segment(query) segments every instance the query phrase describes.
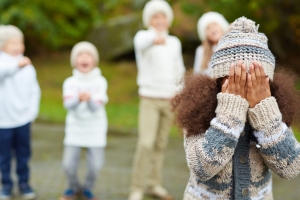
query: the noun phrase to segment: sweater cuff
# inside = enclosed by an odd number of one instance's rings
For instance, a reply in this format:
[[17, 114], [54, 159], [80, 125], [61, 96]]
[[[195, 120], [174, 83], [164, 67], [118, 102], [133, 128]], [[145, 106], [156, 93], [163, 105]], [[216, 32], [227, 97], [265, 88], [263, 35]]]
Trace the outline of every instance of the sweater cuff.
[[218, 105], [216, 109], [216, 112], [217, 116], [220, 115], [230, 116], [241, 121], [241, 122], [245, 123], [247, 111], [249, 107], [249, 104], [246, 99], [242, 98], [241, 96], [232, 94], [224, 93], [219, 93], [217, 96], [218, 101]]
[[253, 108], [249, 108], [249, 109], [248, 113], [250, 122], [253, 128], [257, 130], [262, 130], [265, 126], [269, 126], [271, 122], [272, 123], [281, 119], [282, 116], [275, 98], [273, 97], [269, 97], [263, 100]]

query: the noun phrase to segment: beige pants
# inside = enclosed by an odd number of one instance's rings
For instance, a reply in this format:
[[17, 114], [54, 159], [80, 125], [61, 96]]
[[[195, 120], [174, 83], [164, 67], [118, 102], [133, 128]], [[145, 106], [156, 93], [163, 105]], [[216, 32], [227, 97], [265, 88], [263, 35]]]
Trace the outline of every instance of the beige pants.
[[137, 146], [133, 163], [133, 169], [131, 191], [144, 191], [145, 186], [152, 187], [156, 186], [161, 185], [162, 181], [162, 169], [164, 158], [164, 150], [167, 145], [169, 132], [173, 119], [173, 114], [171, 111], [170, 102], [167, 100], [154, 99], [146, 98], [141, 98], [140, 102], [139, 111], [138, 143]]

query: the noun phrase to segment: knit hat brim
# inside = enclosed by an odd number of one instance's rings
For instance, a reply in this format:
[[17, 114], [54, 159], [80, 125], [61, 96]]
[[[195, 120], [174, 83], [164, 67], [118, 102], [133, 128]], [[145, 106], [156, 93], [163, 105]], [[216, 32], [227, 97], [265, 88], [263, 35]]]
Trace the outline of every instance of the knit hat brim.
[[229, 25], [229, 24], [225, 18], [224, 17], [224, 16], [216, 12], [208, 12], [204, 14], [203, 14], [199, 20], [198, 19], [197, 28], [199, 37], [201, 41], [204, 41], [206, 38], [206, 29], [209, 24], [214, 22], [220, 25], [224, 33], [224, 34], [228, 31]]
[[146, 28], [149, 28], [150, 26], [150, 22], [153, 15], [160, 12], [165, 14], [169, 23], [169, 27], [172, 23], [173, 19], [173, 11], [170, 5], [164, 0], [149, 0], [151, 1], [147, 2], [144, 8], [143, 13], [143, 23]]
[[92, 55], [95, 61], [96, 66], [98, 65], [99, 61], [99, 56], [97, 48], [91, 43], [89, 42], [83, 41], [85, 42], [80, 42], [76, 44], [73, 48], [71, 52], [71, 57], [70, 59], [71, 65], [74, 69], [76, 66], [76, 59], [79, 54], [82, 53], [86, 52]]
[[24, 39], [24, 36], [21, 30], [17, 27], [13, 25], [0, 25], [0, 50], [2, 49], [4, 45], [8, 42], [9, 39], [14, 38], [20, 38]]

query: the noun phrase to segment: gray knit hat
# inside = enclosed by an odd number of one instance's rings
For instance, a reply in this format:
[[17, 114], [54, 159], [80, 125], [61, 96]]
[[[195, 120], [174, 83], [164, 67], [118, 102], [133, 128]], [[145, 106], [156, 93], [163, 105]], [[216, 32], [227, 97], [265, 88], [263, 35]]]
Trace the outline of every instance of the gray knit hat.
[[9, 39], [16, 37], [21, 38], [23, 39], [24, 37], [22, 31], [17, 27], [13, 25], [0, 25], [0, 49], [2, 49], [2, 48], [6, 43]]
[[230, 31], [219, 40], [216, 51], [212, 56], [211, 65], [211, 78], [219, 78], [224, 77], [229, 75], [230, 68], [230, 64], [242, 60], [246, 66], [248, 72], [249, 68], [253, 61], [260, 62], [266, 74], [272, 81], [275, 67], [275, 59], [268, 47], [267, 41], [268, 41], [267, 37], [263, 33], [259, 33], [258, 30], [259, 25], [256, 26], [254, 21], [251, 20], [244, 17], [240, 17], [233, 22], [230, 26]]
[[76, 59], [79, 54], [85, 52], [90, 53], [93, 57], [96, 63], [96, 67], [98, 65], [99, 61], [99, 56], [97, 48], [91, 43], [89, 42], [84, 41], [76, 44], [73, 48], [71, 52], [71, 59], [70, 57], [71, 66], [75, 68], [76, 66]]

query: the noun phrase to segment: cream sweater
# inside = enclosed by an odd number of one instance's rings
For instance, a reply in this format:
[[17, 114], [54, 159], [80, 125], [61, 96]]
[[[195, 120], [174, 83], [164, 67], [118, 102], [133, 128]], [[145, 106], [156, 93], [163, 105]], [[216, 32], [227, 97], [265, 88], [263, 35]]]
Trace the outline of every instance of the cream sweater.
[[18, 68], [18, 60], [23, 56], [15, 57], [0, 51], [0, 128], [15, 128], [26, 124], [35, 120], [38, 114], [40, 97], [40, 90], [39, 85], [37, 81], [35, 68], [31, 65], [26, 66], [22, 68]]
[[152, 29], [147, 30], [142, 30], [137, 33], [134, 39], [134, 43], [137, 63], [138, 70], [138, 74], [137, 81], [139, 88], [139, 95], [146, 97], [157, 98], [172, 98], [180, 88], [179, 82], [183, 78], [185, 71], [184, 63], [183, 62], [181, 48], [181, 44], [178, 38], [167, 34], [164, 34], [167, 42], [163, 45], [154, 45], [153, 43], [158, 33], [157, 33]]
[[[66, 79], [63, 85], [63, 90], [64, 106], [68, 111], [66, 119], [65, 135], [64, 144], [67, 145], [83, 147], [106, 147], [106, 138], [108, 123], [105, 109], [105, 105], [108, 101], [107, 93], [107, 83], [106, 79], [102, 76], [99, 68], [94, 68], [91, 72], [84, 74], [75, 69], [73, 71], [73, 76]], [[79, 102], [79, 92], [89, 92], [91, 96], [90, 101], [86, 102]]]

